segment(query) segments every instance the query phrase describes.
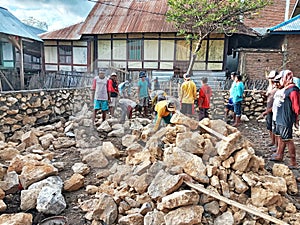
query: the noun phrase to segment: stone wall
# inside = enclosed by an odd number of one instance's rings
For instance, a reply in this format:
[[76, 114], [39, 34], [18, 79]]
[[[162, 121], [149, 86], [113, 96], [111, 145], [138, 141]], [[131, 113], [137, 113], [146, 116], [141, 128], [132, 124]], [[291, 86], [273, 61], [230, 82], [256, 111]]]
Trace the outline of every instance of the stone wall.
[[[266, 104], [266, 100], [265, 91], [257, 90], [245, 90], [244, 95], [244, 100], [242, 106], [242, 114], [246, 115], [249, 119], [254, 119], [258, 116], [265, 110]], [[220, 119], [224, 118], [224, 113], [225, 107], [228, 101], [229, 96], [229, 92], [227, 91], [214, 91], [211, 101], [211, 107], [210, 114], [213, 119]]]
[[[24, 128], [24, 127], [28, 128], [43, 124], [51, 123], [62, 118], [67, 118], [73, 114], [81, 110], [85, 103], [89, 108], [90, 98], [90, 88], [84, 89], [62, 89], [42, 90], [24, 91], [4, 93], [0, 93], [0, 131], [6, 135], [12, 134], [16, 131]], [[243, 107], [243, 112], [249, 119], [253, 119], [265, 110], [265, 102], [264, 91], [245, 91]], [[224, 109], [229, 97], [228, 91], [214, 91], [211, 103], [211, 115], [212, 119], [220, 119], [224, 117]]]
[[62, 118], [67, 118], [73, 114], [81, 110], [84, 104], [87, 103], [87, 107], [90, 102], [90, 89], [86, 88], [81, 89], [62, 89], [40, 90], [9, 92], [0, 93], [0, 131], [6, 135], [12, 134], [17, 130], [23, 129], [24, 127], [28, 128], [43, 124], [51, 123]]

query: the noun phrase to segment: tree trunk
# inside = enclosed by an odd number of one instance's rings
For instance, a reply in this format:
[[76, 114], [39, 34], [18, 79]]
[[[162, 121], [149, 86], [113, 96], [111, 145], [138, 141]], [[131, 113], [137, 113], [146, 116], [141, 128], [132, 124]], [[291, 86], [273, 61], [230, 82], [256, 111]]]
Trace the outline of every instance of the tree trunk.
[[190, 60], [189, 66], [187, 72], [185, 73], [190, 74], [191, 74], [192, 69], [196, 58], [197, 56], [197, 54], [201, 48], [202, 43], [203, 39], [204, 38], [199, 38], [198, 42], [194, 51], [191, 55]]

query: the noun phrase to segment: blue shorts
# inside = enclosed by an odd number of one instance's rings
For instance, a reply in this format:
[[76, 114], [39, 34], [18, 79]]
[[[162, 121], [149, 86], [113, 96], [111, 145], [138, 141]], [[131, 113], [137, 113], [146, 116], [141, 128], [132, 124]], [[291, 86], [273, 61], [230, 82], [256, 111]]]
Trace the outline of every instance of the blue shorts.
[[241, 116], [242, 112], [242, 106], [241, 108], [242, 102], [241, 101], [239, 102], [234, 103], [234, 112], [236, 115], [237, 116]]
[[109, 109], [108, 100], [94, 100], [94, 109], [97, 110], [107, 111]]

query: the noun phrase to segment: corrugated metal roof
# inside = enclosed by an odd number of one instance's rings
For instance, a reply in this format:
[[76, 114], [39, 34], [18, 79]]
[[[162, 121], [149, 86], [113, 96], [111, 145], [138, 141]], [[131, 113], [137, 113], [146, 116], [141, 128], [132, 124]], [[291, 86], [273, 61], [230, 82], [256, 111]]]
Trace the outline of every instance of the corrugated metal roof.
[[[134, 33], [177, 33], [178, 31], [172, 23], [167, 22], [165, 15], [168, 9], [167, 0], [116, 0], [104, 1], [102, 0], [97, 2], [83, 23], [78, 24], [65, 28], [40, 35], [41, 39], [64, 40], [76, 40], [80, 39], [81, 35], [115, 34]], [[237, 25], [237, 33], [255, 36], [259, 35], [258, 33], [242, 24]]]
[[291, 19], [277, 25], [269, 29], [268, 30], [269, 33], [280, 33], [293, 32], [300, 33], [300, 14], [292, 18]]
[[167, 0], [125, 0], [119, 0], [117, 1], [98, 1], [87, 17], [81, 31], [82, 34], [103, 34], [126, 33], [140, 33], [147, 32], [151, 33], [162, 32], [177, 32], [178, 30], [170, 23], [166, 23], [165, 14], [168, 9]]
[[30, 29], [23, 23], [12, 14], [6, 9], [2, 7], [0, 7], [0, 33], [3, 33], [9, 35], [13, 35], [25, 38], [42, 42], [42, 40]]
[[80, 39], [82, 35], [79, 32], [82, 27], [83, 23], [83, 22], [76, 24], [65, 28], [50, 32], [48, 32], [38, 35], [44, 40], [50, 40], [54, 39], [59, 40], [78, 40]]

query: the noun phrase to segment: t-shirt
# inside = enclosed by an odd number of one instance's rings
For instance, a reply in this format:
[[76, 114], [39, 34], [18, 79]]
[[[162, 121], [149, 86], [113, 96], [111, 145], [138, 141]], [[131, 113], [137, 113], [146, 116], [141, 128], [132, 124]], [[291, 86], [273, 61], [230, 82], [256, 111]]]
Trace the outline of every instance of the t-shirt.
[[109, 79], [108, 82], [108, 91], [110, 92], [110, 96], [113, 97], [117, 97], [118, 95], [118, 83], [115, 81], [111, 79]]
[[183, 82], [183, 83], [181, 87], [181, 99], [182, 103], [193, 104], [196, 97], [197, 92], [195, 83], [191, 80]]
[[272, 120], [275, 121], [276, 121], [277, 114], [278, 108], [283, 103], [284, 99], [284, 89], [277, 89], [277, 90], [274, 95], [274, 97], [272, 109], [273, 115]]
[[119, 101], [120, 105], [125, 105], [127, 107], [128, 106], [132, 106], [130, 107], [135, 108], [137, 104], [133, 100], [129, 99], [120, 99]]
[[96, 90], [95, 91], [94, 99], [97, 100], [108, 100], [107, 86], [108, 80], [106, 77], [102, 79], [98, 76], [96, 76], [93, 81], [92, 86], [92, 90]]
[[200, 89], [199, 93], [198, 106], [201, 108], [206, 108], [206, 109], [210, 108], [210, 99], [212, 95], [212, 91], [210, 86], [206, 85], [203, 85]]
[[139, 98], [149, 97], [148, 96], [148, 83], [145, 79], [145, 81], [142, 81], [141, 78], [138, 82], [138, 86], [140, 90], [139, 93]]

